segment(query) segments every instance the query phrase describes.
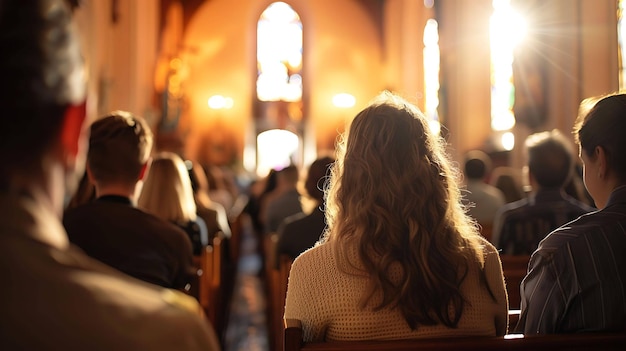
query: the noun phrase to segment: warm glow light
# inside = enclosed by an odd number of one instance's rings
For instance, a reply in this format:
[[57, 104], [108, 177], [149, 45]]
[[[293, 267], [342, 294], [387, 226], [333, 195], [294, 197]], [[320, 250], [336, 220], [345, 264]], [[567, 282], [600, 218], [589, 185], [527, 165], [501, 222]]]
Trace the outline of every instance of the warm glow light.
[[278, 129], [274, 129], [260, 133], [257, 137], [258, 159], [257, 175], [264, 176], [272, 169], [280, 169], [290, 165], [293, 154], [300, 148], [300, 140], [298, 136], [290, 131]]
[[333, 105], [340, 108], [350, 108], [354, 106], [356, 102], [356, 100], [354, 96], [350, 94], [346, 93], [341, 93], [334, 95], [332, 99]]
[[429, 121], [431, 130], [437, 134], [440, 132], [440, 125], [438, 112], [439, 100], [439, 87], [440, 55], [438, 29], [438, 25], [437, 21], [433, 19], [429, 19], [426, 24], [423, 37], [424, 47], [423, 51], [424, 55], [424, 68], [425, 114]]
[[507, 132], [502, 134], [501, 139], [502, 147], [503, 149], [508, 151], [513, 150], [515, 143], [515, 138], [513, 133], [511, 132]]
[[256, 166], [256, 151], [254, 147], [248, 145], [244, 147], [243, 156], [243, 166], [245, 170], [249, 172], [253, 172], [255, 170]]
[[491, 79], [492, 87], [491, 102], [491, 125], [493, 130], [498, 131], [510, 130], [515, 124], [515, 119], [512, 110], [514, 102], [515, 91], [513, 83], [513, 73], [512, 69], [514, 48], [523, 40], [526, 32], [526, 24], [523, 18], [512, 9], [510, 5], [510, 0], [492, 0], [494, 11], [490, 21], [492, 78]]
[[208, 100], [208, 106], [212, 109], [228, 109], [232, 108], [234, 103], [232, 98], [228, 97], [225, 97], [221, 95], [213, 95], [215, 96], [211, 96]]
[[441, 130], [441, 124], [437, 121], [433, 120], [429, 120], [429, 128], [432, 133], [436, 135], [440, 134]]

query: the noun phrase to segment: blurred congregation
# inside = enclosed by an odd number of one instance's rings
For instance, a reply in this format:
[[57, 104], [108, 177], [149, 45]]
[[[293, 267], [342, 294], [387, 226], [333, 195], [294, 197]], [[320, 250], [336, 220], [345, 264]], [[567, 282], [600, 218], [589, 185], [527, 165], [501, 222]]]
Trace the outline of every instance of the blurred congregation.
[[0, 0], [0, 66], [7, 72], [0, 86], [4, 123], [0, 136], [0, 275], [7, 278], [0, 299], [0, 349], [5, 350], [423, 350], [517, 349], [550, 350], [621, 349], [626, 339], [626, 131], [626, 23], [622, 17], [625, 0]]

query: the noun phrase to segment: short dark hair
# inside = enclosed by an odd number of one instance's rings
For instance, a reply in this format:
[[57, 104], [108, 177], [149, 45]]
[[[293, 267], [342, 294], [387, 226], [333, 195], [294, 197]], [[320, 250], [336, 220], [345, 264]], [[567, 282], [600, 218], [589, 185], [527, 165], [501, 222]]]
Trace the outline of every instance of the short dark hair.
[[488, 155], [484, 152], [479, 150], [472, 150], [467, 153], [465, 157], [464, 172], [468, 179], [483, 179], [490, 170], [491, 168], [491, 160]]
[[305, 189], [310, 196], [321, 203], [324, 201], [324, 190], [326, 181], [330, 174], [331, 169], [335, 160], [329, 156], [325, 156], [317, 159], [310, 165], [305, 183]]
[[65, 108], [71, 104], [78, 104], [84, 101], [86, 90], [82, 60], [76, 31], [73, 26], [71, 10], [67, 2], [59, 0], [42, 0], [34, 1], [12, 0], [0, 0], [0, 53], [0, 65], [3, 71], [3, 76], [0, 80], [0, 106], [2, 106], [4, 118], [11, 120], [3, 122], [0, 131], [0, 158], [4, 164], [3, 169], [27, 168], [34, 163], [58, 136], [63, 122]]
[[528, 170], [534, 177], [538, 184], [542, 187], [548, 188], [563, 187], [572, 175], [573, 167], [573, 152], [569, 143], [562, 133], [557, 130], [553, 130], [532, 134], [526, 140], [525, 145], [527, 150], [528, 160]]
[[91, 172], [97, 183], [123, 182], [129, 184], [138, 181], [141, 169], [148, 160], [151, 152], [153, 141], [153, 135], [148, 125], [143, 118], [124, 111], [116, 111], [92, 124], [87, 163]]

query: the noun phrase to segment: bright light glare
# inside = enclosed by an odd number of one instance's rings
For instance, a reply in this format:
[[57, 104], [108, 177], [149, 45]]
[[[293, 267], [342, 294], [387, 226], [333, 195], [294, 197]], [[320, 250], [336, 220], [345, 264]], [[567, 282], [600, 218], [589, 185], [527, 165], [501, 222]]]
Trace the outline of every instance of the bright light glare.
[[505, 132], [501, 137], [501, 141], [503, 149], [508, 151], [513, 150], [515, 143], [515, 139], [514, 134], [510, 132]]
[[257, 65], [258, 69], [257, 88], [257, 98], [262, 101], [300, 101], [302, 97], [302, 78], [300, 74], [302, 67], [302, 49], [303, 45], [302, 30], [302, 24], [298, 15], [290, 6], [282, 2], [277, 2], [270, 5], [263, 13], [257, 25]]
[[213, 95], [215, 96], [211, 96], [208, 100], [208, 106], [212, 109], [228, 109], [232, 108], [234, 103], [232, 98], [228, 97], [225, 97], [221, 95]]
[[340, 108], [350, 108], [354, 106], [356, 102], [356, 100], [354, 96], [350, 94], [346, 93], [341, 93], [334, 95], [332, 99], [333, 105]]
[[496, 131], [502, 131], [511, 129], [515, 124], [515, 119], [512, 110], [514, 102], [515, 91], [513, 83], [513, 74], [512, 69], [514, 48], [522, 41], [526, 33], [526, 23], [524, 19], [510, 7], [510, 0], [492, 0], [494, 11], [490, 21], [491, 49], [492, 80], [491, 113], [491, 120], [492, 129]]
[[255, 170], [256, 166], [256, 151], [254, 147], [252, 146], [246, 146], [245, 148], [244, 146], [243, 157], [243, 166], [245, 170], [249, 172], [253, 172]]
[[441, 124], [437, 121], [433, 120], [429, 120], [429, 128], [432, 133], [436, 135], [439, 135], [441, 131]]
[[257, 136], [258, 160], [257, 175], [264, 176], [272, 169], [278, 169], [283, 168], [289, 165], [291, 161], [291, 157], [298, 149], [300, 144], [300, 140], [298, 136], [290, 131], [278, 129], [273, 129], [261, 133]]
[[440, 61], [440, 49], [438, 43], [439, 39], [438, 30], [438, 25], [437, 21], [433, 19], [429, 19], [426, 24], [423, 37], [424, 47], [423, 51], [424, 55], [424, 70], [425, 114], [429, 120], [431, 129], [434, 133], [438, 134], [440, 130], [440, 125], [438, 111], [440, 82], [439, 84]]

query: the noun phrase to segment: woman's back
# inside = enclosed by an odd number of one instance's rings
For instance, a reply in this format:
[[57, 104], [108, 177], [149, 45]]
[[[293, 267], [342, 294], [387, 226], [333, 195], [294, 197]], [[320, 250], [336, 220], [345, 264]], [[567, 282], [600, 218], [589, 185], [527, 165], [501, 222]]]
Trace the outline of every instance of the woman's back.
[[[286, 306], [286, 317], [301, 319], [306, 341], [326, 338], [357, 339], [402, 338], [440, 335], [502, 335], [506, 332], [507, 302], [500, 261], [494, 248], [480, 237], [476, 224], [466, 213], [461, 201], [458, 172], [447, 155], [443, 138], [430, 130], [428, 120], [417, 108], [401, 98], [388, 93], [383, 94], [354, 118], [346, 138], [340, 141], [325, 199], [327, 229], [321, 246], [305, 253], [292, 267]], [[483, 268], [489, 278], [482, 275]], [[321, 294], [321, 299], [312, 301]]]
[[[302, 319], [304, 340], [366, 340], [395, 339], [448, 336], [501, 335], [505, 333], [507, 326], [508, 307], [499, 255], [492, 245], [484, 240], [485, 254], [484, 274], [478, 262], [472, 262], [467, 275], [461, 286], [461, 292], [466, 300], [465, 308], [456, 329], [451, 329], [441, 324], [430, 326], [422, 325], [412, 331], [397, 308], [386, 308], [375, 312], [370, 308], [363, 309], [360, 304], [363, 292], [367, 289], [368, 279], [361, 274], [347, 274], [338, 267], [338, 262], [333, 252], [332, 242], [322, 244], [307, 251], [298, 257], [292, 265], [286, 303], [285, 317]], [[390, 280], [398, 279], [400, 270], [396, 269]], [[297, 301], [307, 301], [302, 304]]]

